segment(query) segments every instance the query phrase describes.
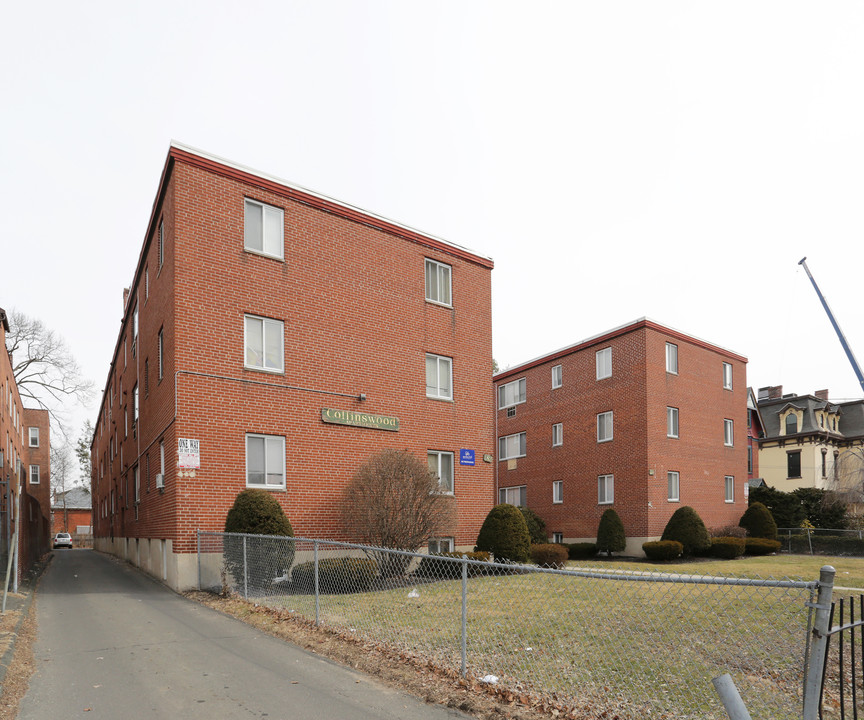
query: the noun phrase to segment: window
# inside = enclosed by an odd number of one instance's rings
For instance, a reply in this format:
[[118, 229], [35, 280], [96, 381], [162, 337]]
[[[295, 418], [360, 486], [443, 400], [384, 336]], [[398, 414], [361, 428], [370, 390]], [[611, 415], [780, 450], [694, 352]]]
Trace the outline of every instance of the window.
[[260, 487], [285, 487], [285, 439], [281, 436], [246, 434], [246, 460], [247, 486]]
[[753, 471], [753, 450], [752, 446], [748, 446], [748, 475], [752, 475]]
[[498, 500], [499, 504], [506, 503], [520, 507], [527, 507], [527, 486], [520, 486], [499, 488], [499, 496]]
[[787, 453], [787, 478], [801, 478], [801, 450], [796, 451], [791, 451]]
[[453, 552], [454, 546], [454, 538], [430, 538], [428, 541], [428, 550], [429, 554], [436, 554]]
[[138, 421], [139, 413], [138, 390], [137, 382], [133, 388], [133, 408], [132, 406], [133, 414], [133, 423], [136, 423]]
[[672, 407], [667, 407], [667, 437], [674, 438], [679, 438], [679, 409]]
[[34, 448], [39, 448], [39, 427], [29, 427], [29, 447]]
[[558, 544], [562, 544], [563, 542], [563, 533], [561, 532], [553, 532], [552, 541], [553, 543]]
[[515, 434], [499, 438], [499, 461], [522, 457], [526, 456], [526, 432]]
[[158, 265], [161, 270], [164, 260], [164, 218], [160, 222], [158, 230]]
[[449, 400], [452, 399], [452, 360], [448, 357], [426, 354], [426, 396], [432, 398], [445, 399]]
[[724, 419], [724, 444], [727, 446], [732, 447], [734, 438], [733, 425], [733, 420], [729, 419]]
[[144, 369], [144, 391], [145, 397], [149, 396], [149, 358], [145, 358]]
[[563, 423], [557, 423], [552, 425], [552, 447], [561, 446], [563, 443]]
[[140, 503], [140, 470], [137, 464], [134, 469], [134, 501], [136, 504]]
[[725, 503], [734, 503], [734, 476], [725, 476], [724, 480], [725, 488]]
[[613, 440], [613, 411], [597, 414], [597, 442], [605, 442]]
[[599, 380], [611, 377], [612, 373], [612, 348], [611, 347], [596, 351], [596, 379]]
[[732, 390], [732, 364], [724, 362], [723, 365], [723, 385], [724, 389]]
[[282, 260], [284, 255], [284, 214], [282, 209], [254, 201], [246, 198], [244, 206], [245, 212], [244, 243], [244, 249]]
[[145, 302], [149, 297], [149, 264], [145, 268]]
[[427, 301], [449, 306], [451, 305], [451, 267], [426, 258], [425, 263], [425, 297]]
[[158, 342], [157, 346], [158, 354], [158, 378], [160, 381], [163, 377], [164, 371], [164, 358], [163, 354], [164, 348], [164, 339], [163, 330], [161, 327], [158, 334]]
[[598, 504], [612, 504], [614, 500], [614, 476], [610, 474], [598, 476]]
[[798, 432], [798, 420], [795, 414], [790, 413], [785, 420], [785, 434], [788, 435], [794, 434]]
[[452, 452], [428, 451], [427, 458], [429, 470], [438, 478], [440, 493], [453, 494], [454, 490], [454, 456]]
[[40, 465], [29, 465], [30, 484], [40, 484]]
[[667, 500], [670, 502], [676, 502], [680, 501], [680, 479], [679, 472], [675, 471], [669, 471], [667, 474]]
[[245, 315], [244, 323], [245, 367], [273, 372], [282, 372], [284, 368], [284, 358], [283, 343], [284, 337], [282, 321], [260, 317]]
[[132, 356], [135, 357], [136, 355], [136, 349], [138, 333], [138, 310], [137, 303], [133, 310], [132, 319], [132, 339], [131, 346]]
[[666, 343], [666, 369], [667, 373], [678, 374], [678, 346], [671, 343]]
[[821, 453], [821, 473], [823, 478], [827, 477], [827, 449], [822, 448]]
[[518, 380], [507, 383], [498, 387], [498, 409], [503, 409], [510, 406], [526, 402], [526, 379], [523, 378]]
[[553, 503], [558, 504], [563, 503], [563, 481], [553, 481], [552, 487], [553, 491]]
[[563, 373], [561, 365], [556, 365], [551, 368], [552, 384], [552, 388], [555, 389], [562, 387], [563, 383]]

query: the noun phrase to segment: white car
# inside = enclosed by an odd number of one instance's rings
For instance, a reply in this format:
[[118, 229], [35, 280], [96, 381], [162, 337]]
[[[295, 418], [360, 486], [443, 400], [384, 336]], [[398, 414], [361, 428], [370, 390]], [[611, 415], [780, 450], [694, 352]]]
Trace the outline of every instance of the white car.
[[71, 535], [69, 533], [61, 532], [56, 534], [53, 540], [53, 544], [54, 550], [61, 547], [70, 548], [70, 550], [73, 546]]

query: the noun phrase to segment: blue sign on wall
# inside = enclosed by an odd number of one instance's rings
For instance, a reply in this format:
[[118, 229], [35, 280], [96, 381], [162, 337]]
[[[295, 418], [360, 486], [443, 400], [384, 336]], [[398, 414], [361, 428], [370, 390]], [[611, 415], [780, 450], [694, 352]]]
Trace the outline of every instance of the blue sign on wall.
[[460, 457], [459, 464], [465, 466], [475, 466], [475, 451], [472, 449], [460, 449]]

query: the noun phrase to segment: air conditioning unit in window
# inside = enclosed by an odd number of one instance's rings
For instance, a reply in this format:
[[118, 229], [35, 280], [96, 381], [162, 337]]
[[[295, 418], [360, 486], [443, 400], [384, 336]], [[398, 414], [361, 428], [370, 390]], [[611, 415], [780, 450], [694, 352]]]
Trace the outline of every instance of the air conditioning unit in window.
[[164, 476], [161, 472], [156, 475], [155, 481], [157, 490], [158, 489], [163, 489], [164, 487]]

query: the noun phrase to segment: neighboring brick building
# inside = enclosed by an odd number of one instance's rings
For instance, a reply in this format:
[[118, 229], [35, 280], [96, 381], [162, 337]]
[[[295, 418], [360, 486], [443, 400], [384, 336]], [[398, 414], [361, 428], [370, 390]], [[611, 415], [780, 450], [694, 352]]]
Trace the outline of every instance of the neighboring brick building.
[[4, 310], [0, 307], [0, 443], [0, 557], [4, 578], [12, 536], [18, 531], [17, 554], [17, 581], [50, 547], [50, 439], [49, 416], [46, 410], [24, 408], [13, 372], [13, 363], [6, 346], [6, 335], [10, 330], [8, 318]]
[[126, 557], [177, 589], [192, 586], [196, 579], [196, 530], [220, 530], [237, 493], [247, 487], [267, 487], [279, 499], [298, 536], [341, 539], [342, 488], [362, 463], [380, 448], [407, 449], [428, 460], [443, 475], [442, 486], [457, 506], [458, 524], [433, 541], [435, 547], [471, 547], [494, 498], [494, 470], [490, 461], [494, 440], [491, 398], [491, 260], [460, 247], [288, 183], [189, 148], [171, 144], [129, 294], [124, 299], [124, 315], [98, 417], [92, 447], [94, 547]]
[[544, 518], [551, 540], [567, 542], [594, 541], [600, 517], [607, 508], [614, 508], [622, 519], [628, 541], [627, 553], [641, 554], [641, 543], [659, 537], [673, 512], [685, 504], [695, 508], [709, 528], [737, 523], [746, 508], [747, 458], [746, 428], [747, 416], [746, 358], [646, 319], [642, 319], [499, 373], [494, 378], [498, 402], [496, 433], [498, 437], [497, 482], [499, 501], [528, 506]]
[[75, 487], [69, 490], [54, 492], [52, 506], [52, 534], [59, 532], [67, 532], [73, 535], [73, 540], [80, 543], [89, 542], [92, 537], [92, 496], [88, 488]]
[[759, 451], [758, 440], [764, 437], [764, 426], [756, 397], [751, 387], [747, 389], [747, 408], [748, 418], [747, 422], [748, 464], [748, 480], [755, 480], [760, 479], [759, 470]]

